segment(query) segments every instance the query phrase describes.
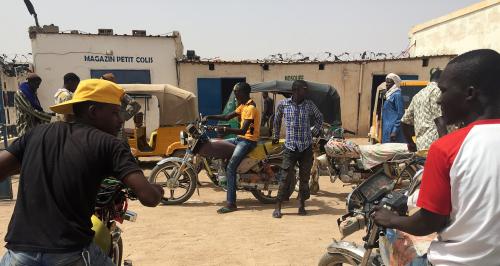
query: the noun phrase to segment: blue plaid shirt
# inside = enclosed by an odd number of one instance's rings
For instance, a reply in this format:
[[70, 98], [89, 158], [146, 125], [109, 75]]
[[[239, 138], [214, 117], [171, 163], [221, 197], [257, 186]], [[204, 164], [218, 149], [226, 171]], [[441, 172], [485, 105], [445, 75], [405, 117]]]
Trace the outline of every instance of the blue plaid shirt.
[[[277, 108], [273, 127], [274, 129], [274, 137], [279, 138], [282, 120], [284, 115], [286, 131], [285, 147], [291, 150], [301, 152], [308, 148], [312, 143], [312, 136], [318, 134], [321, 129], [323, 121], [323, 117], [320, 111], [312, 101], [306, 99], [301, 103], [297, 105], [290, 97], [279, 102]], [[310, 127], [314, 127], [312, 131]]]

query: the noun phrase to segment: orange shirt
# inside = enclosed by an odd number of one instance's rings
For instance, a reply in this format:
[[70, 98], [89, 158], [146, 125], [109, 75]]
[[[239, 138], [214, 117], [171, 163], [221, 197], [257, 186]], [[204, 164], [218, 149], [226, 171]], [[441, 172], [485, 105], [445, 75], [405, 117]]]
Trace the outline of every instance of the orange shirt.
[[245, 135], [240, 135], [238, 136], [252, 141], [258, 141], [260, 137], [260, 127], [261, 121], [260, 114], [255, 105], [255, 104], [251, 98], [246, 104], [239, 105], [235, 111], [240, 117], [240, 129], [243, 125], [245, 120], [253, 120], [248, 129]]

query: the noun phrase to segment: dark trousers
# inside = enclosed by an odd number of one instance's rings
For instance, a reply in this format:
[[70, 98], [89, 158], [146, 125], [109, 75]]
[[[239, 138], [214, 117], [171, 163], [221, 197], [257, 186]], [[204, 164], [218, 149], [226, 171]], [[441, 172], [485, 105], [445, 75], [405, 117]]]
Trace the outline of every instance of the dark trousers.
[[311, 146], [301, 152], [297, 151], [293, 151], [285, 147], [283, 158], [283, 162], [282, 169], [280, 175], [280, 184], [277, 198], [281, 201], [287, 200], [292, 193], [294, 189], [294, 182], [291, 181], [295, 179], [295, 173], [296, 175], [295, 167], [298, 162], [299, 169], [299, 199], [304, 201], [310, 198], [309, 181], [312, 167], [313, 163], [313, 152]]

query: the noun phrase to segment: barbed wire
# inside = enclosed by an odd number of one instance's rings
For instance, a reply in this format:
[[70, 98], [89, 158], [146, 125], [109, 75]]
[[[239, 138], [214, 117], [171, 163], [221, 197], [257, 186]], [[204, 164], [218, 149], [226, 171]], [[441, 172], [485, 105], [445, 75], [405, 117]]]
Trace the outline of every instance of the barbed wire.
[[26, 54], [0, 54], [0, 71], [1, 71], [8, 76], [16, 76], [24, 74], [29, 72], [29, 65], [32, 61], [31, 53]]

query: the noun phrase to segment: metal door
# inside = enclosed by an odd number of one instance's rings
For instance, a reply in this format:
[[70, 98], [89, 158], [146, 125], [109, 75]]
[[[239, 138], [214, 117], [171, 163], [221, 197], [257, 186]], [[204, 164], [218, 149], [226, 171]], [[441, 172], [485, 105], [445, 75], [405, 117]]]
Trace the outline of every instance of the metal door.
[[210, 115], [221, 114], [223, 110], [221, 109], [222, 103], [222, 91], [221, 93], [222, 80], [219, 78], [198, 78], [197, 83], [198, 97], [198, 108], [199, 112], [203, 115]]

